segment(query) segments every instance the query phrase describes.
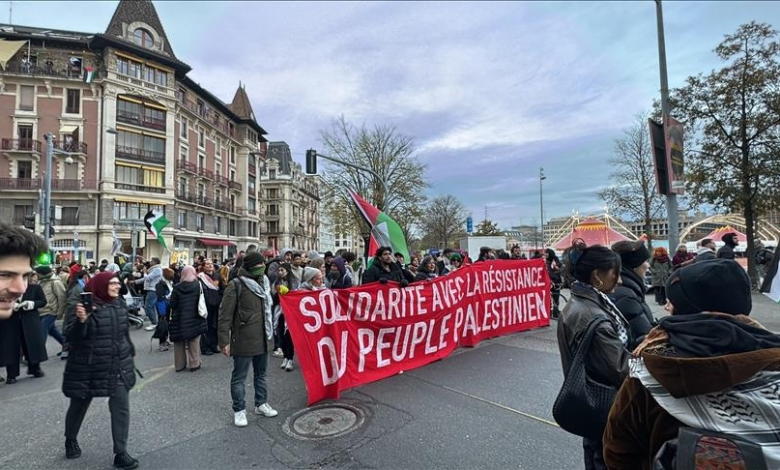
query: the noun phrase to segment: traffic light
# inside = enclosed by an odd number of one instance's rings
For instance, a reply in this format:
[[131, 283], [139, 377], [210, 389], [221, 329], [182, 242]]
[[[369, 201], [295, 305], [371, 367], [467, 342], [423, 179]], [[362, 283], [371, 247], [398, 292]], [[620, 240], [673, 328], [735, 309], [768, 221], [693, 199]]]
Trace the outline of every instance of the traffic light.
[[306, 151], [306, 174], [317, 174], [317, 153], [315, 149], [310, 149]]
[[36, 264], [39, 265], [44, 265], [48, 266], [52, 264], [52, 260], [54, 259], [51, 251], [45, 251], [40, 254], [36, 260]]
[[29, 215], [25, 215], [23, 224], [25, 228], [32, 230], [35, 230], [35, 217], [34, 213]]

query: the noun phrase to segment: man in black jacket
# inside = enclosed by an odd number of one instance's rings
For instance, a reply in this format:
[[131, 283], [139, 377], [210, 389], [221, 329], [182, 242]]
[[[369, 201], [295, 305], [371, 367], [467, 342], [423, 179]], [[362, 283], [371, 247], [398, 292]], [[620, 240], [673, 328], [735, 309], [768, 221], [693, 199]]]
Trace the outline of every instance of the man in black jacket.
[[399, 282], [404, 288], [411, 280], [407, 278], [400, 266], [393, 258], [393, 252], [391, 247], [381, 247], [377, 250], [372, 265], [364, 272], [363, 277], [362, 284], [366, 284], [374, 282], [386, 283], [389, 281]]
[[723, 235], [720, 239], [726, 244], [718, 250], [717, 254], [717, 258], [731, 259], [735, 259], [734, 248], [738, 246], [738, 238], [737, 234], [733, 232], [730, 232]]

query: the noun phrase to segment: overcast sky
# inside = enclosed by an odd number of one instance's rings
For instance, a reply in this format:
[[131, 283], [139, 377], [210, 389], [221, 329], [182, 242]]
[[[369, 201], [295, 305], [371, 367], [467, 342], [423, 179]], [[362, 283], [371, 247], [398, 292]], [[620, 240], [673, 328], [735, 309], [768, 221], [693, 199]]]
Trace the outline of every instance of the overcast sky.
[[[502, 227], [539, 222], [539, 166], [545, 170], [544, 203], [546, 218], [604, 210], [595, 192], [610, 184], [606, 162], [617, 139], [638, 113], [648, 110], [659, 93], [659, 82], [655, 3], [649, 0], [636, 2], [262, 2], [154, 2], [175, 54], [194, 69], [189, 76], [226, 102], [231, 100], [239, 81], [245, 83], [258, 121], [269, 133], [268, 140], [288, 142], [297, 161], [303, 161], [306, 148], [321, 146], [320, 135], [340, 114], [355, 125], [394, 125], [399, 132], [412, 136], [418, 148], [415, 156], [428, 166], [429, 196], [451, 194], [460, 199], [479, 221], [487, 214]], [[752, 20], [765, 21], [780, 29], [780, 2], [690, 2], [664, 2], [667, 55], [670, 87], [682, 86], [685, 78], [720, 66], [712, 50], [741, 24]], [[103, 33], [118, 2], [12, 2], [14, 24]], [[7, 22], [9, 1], [0, 2], [0, 21]]]

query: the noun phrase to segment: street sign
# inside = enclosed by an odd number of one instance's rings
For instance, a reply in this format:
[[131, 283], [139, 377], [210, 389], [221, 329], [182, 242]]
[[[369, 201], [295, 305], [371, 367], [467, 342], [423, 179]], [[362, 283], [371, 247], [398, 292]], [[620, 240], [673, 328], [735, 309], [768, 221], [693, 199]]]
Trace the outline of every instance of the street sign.
[[467, 230], [467, 231], [470, 235], [473, 231], [473, 218], [469, 216], [466, 220]]

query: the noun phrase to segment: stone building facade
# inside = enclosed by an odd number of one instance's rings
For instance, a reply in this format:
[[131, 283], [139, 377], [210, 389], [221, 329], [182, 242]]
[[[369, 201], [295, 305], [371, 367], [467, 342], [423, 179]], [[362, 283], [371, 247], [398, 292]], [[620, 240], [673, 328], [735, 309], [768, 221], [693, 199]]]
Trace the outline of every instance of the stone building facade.
[[[204, 255], [221, 259], [248, 245], [258, 243], [262, 224], [257, 181], [258, 161], [265, 158], [267, 147], [266, 132], [257, 122], [245, 89], [240, 84], [231, 103], [223, 102], [189, 78], [190, 67], [176, 57], [151, 0], [121, 0], [105, 32], [96, 34], [7, 25], [0, 25], [3, 56], [0, 60], [0, 177], [0, 218], [22, 225], [25, 216], [39, 211], [44, 172], [52, 171], [52, 205], [61, 207], [61, 217], [54, 222], [55, 234], [50, 242], [63, 261], [109, 258], [118, 240], [120, 252], [160, 257], [165, 261]], [[152, 209], [161, 209], [171, 224], [163, 231], [168, 251], [155, 239], [144, 237], [143, 216]], [[51, 170], [46, 167], [46, 134], [52, 134], [54, 152]]]

